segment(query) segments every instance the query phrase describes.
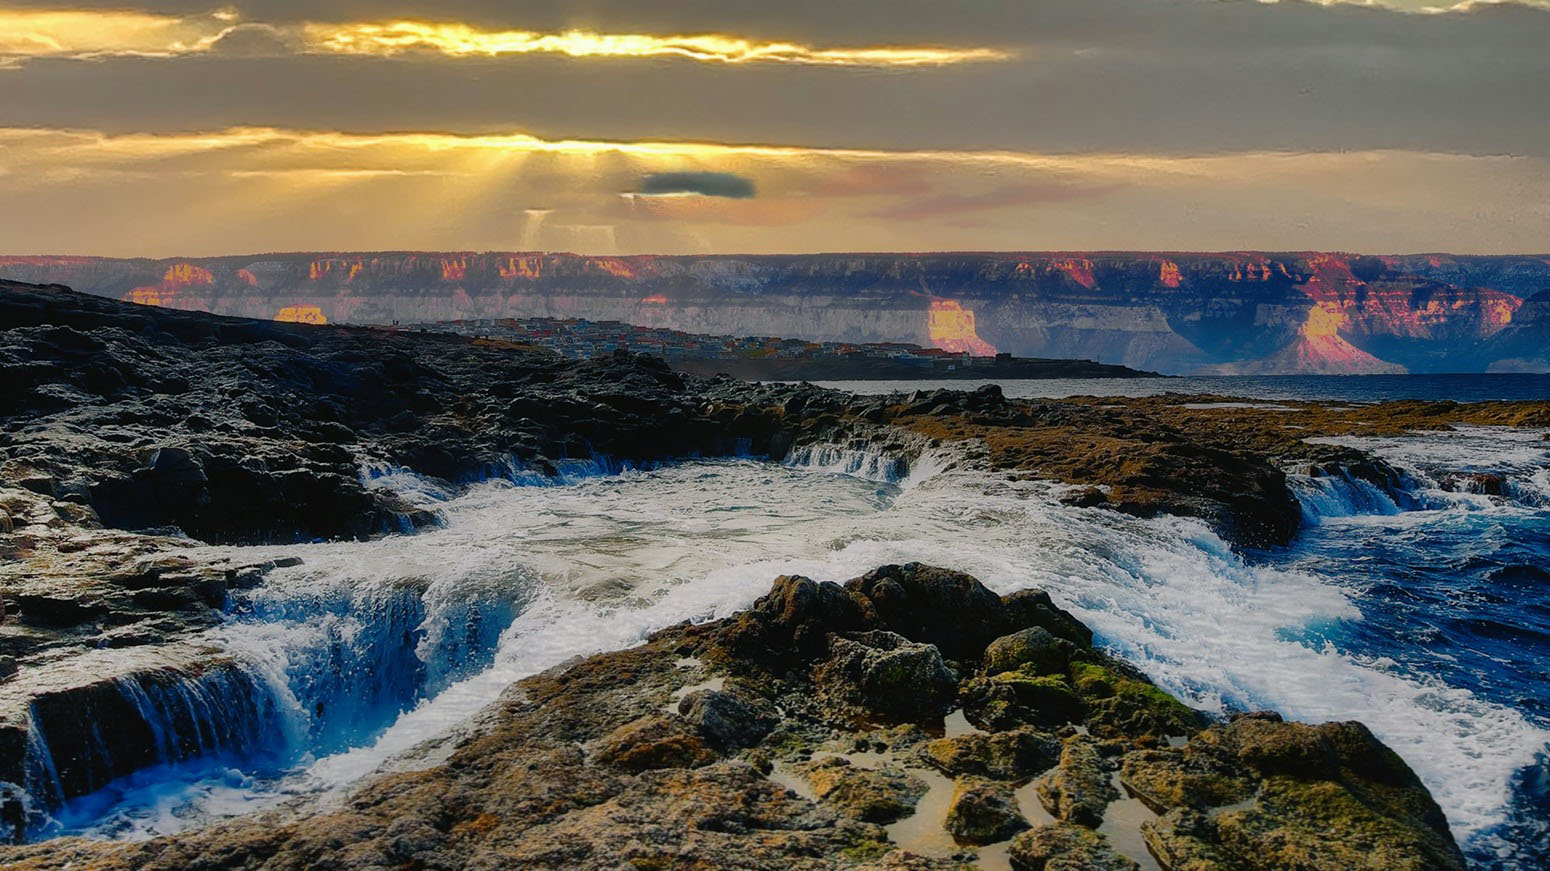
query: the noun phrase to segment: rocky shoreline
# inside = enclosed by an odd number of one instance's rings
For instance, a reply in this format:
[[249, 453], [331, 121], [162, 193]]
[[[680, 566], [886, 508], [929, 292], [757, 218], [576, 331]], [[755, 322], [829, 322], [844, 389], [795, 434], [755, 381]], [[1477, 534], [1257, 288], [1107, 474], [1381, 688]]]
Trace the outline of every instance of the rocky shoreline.
[[10, 868], [540, 868], [953, 869], [979, 862], [985, 867], [1135, 871], [1139, 844], [1149, 868], [1462, 869], [1464, 865], [1442, 814], [1410, 769], [1358, 723], [1294, 724], [1264, 712], [1213, 725], [1092, 645], [1088, 630], [1035, 589], [999, 597], [965, 574], [912, 564], [883, 567], [841, 585], [783, 576], [750, 610], [722, 621], [669, 628], [637, 648], [592, 657], [521, 681], [437, 764], [373, 778], [337, 808], [290, 808], [138, 844], [65, 839], [0, 851]]
[[[215, 692], [244, 676], [197, 635], [221, 620], [232, 591], [261, 585], [274, 563], [241, 564], [195, 555], [192, 545], [374, 537], [436, 525], [438, 516], [373, 483], [373, 470], [407, 469], [449, 489], [487, 478], [545, 479], [580, 463], [594, 469], [699, 456], [782, 456], [826, 445], [883, 451], [906, 466], [925, 450], [956, 442], [993, 472], [1065, 483], [1064, 500], [1146, 516], [1163, 512], [1201, 518], [1239, 548], [1283, 545], [1302, 522], [1286, 470], [1392, 484], [1399, 473], [1359, 451], [1306, 441], [1307, 436], [1409, 431], [1458, 423], [1550, 426], [1550, 403], [1243, 404], [1207, 396], [1012, 402], [994, 388], [864, 398], [804, 385], [765, 385], [676, 374], [655, 358], [621, 354], [577, 364], [536, 349], [438, 335], [281, 324], [130, 305], [53, 288], [0, 282], [0, 380], [0, 416], [0, 783], [22, 784], [44, 738], [53, 758], [53, 801], [81, 795], [148, 765], [241, 746], [260, 722], [198, 721], [199, 744], [161, 747], [123, 688], [147, 695], [192, 675]], [[420, 821], [439, 834], [386, 834], [366, 822], [311, 815], [286, 822], [283, 845], [271, 824], [243, 821], [133, 847], [64, 840], [19, 848], [0, 859], [51, 868], [82, 857], [132, 867], [301, 867], [326, 860], [339, 866], [508, 867], [522, 827], [552, 826], [556, 840], [586, 842], [589, 815], [616, 798], [631, 809], [586, 858], [530, 858], [535, 867], [618, 867], [634, 814], [657, 820], [662, 855], [636, 867], [716, 867], [733, 850], [770, 850], [770, 868], [887, 862], [883, 867], [938, 867], [955, 859], [894, 856], [876, 818], [945, 799], [919, 771], [984, 778], [962, 788], [975, 819], [1036, 800], [1070, 825], [1038, 828], [1041, 849], [1091, 857], [1038, 863], [1003, 843], [1017, 867], [1129, 867], [1089, 831], [1121, 794], [1106, 777], [1119, 770], [1126, 791], [1159, 815], [1144, 848], [1169, 867], [1352, 867], [1357, 853], [1394, 859], [1377, 867], [1457, 867], [1457, 850], [1423, 787], [1360, 727], [1293, 727], [1263, 715], [1211, 726], [1090, 645], [1091, 636], [1044, 597], [1030, 613], [998, 611], [971, 578], [919, 567], [900, 570], [953, 621], [933, 627], [890, 615], [888, 574], [840, 588], [786, 580], [751, 612], [727, 623], [669, 629], [644, 646], [530, 680], [491, 710], [484, 733], [534, 745], [500, 749], [538, 774], [503, 773], [513, 802], [553, 794], [554, 819], [508, 808]], [[1281, 776], [1302, 778], [1361, 821], [1327, 853], [1283, 832], [1304, 792]], [[463, 776], [452, 762], [371, 782], [359, 795], [420, 795], [418, 807], [468, 800], [434, 792]], [[702, 855], [662, 833], [695, 820], [697, 802], [748, 808], [748, 821], [691, 826], [715, 833]], [[929, 644], [940, 658], [908, 693], [866, 693], [877, 656], [930, 665]], [[649, 712], [661, 713], [615, 743], [623, 760], [670, 745], [673, 765], [593, 764], [598, 740]], [[567, 718], [542, 698], [568, 699], [598, 674], [587, 718], [551, 735], [524, 717]], [[1038, 625], [1053, 637], [1054, 658], [1014, 662], [994, 640]], [[715, 695], [662, 714], [674, 690], [697, 681], [733, 681], [738, 707]], [[785, 712], [761, 739], [729, 738], [705, 719], [768, 721], [770, 709]], [[1264, 763], [1240, 747], [1266, 729], [1302, 749]], [[1311, 864], [1253, 865], [1262, 838], [1309, 855]], [[12, 785], [0, 797], [0, 825], [18, 831], [25, 804]], [[893, 798], [857, 797], [868, 810], [846, 815], [856, 776]], [[770, 609], [803, 611], [813, 595], [828, 603], [819, 615], [759, 618]], [[1142, 750], [1190, 775], [1148, 769]], [[930, 764], [928, 749], [972, 762]], [[990, 828], [1009, 835], [1013, 813]]]

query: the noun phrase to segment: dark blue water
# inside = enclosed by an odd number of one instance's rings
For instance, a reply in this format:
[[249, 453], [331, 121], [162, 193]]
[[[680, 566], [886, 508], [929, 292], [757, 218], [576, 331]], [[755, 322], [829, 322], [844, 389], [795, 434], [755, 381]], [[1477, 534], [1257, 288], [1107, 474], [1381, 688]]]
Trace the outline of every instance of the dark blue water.
[[[1288, 376], [1191, 376], [1170, 378], [998, 380], [1007, 396], [1015, 398], [1057, 398], [1082, 395], [1139, 397], [1168, 393], [1213, 394], [1268, 400], [1304, 399], [1361, 402], [1408, 399], [1469, 401], [1550, 399], [1550, 374], [1464, 374], [1456, 375]], [[869, 394], [939, 388], [970, 389], [992, 382], [969, 380], [933, 380], [929, 381], [849, 381], [819, 382], [822, 386]]]
[[[1523, 735], [1505, 818], [1478, 829], [1464, 844], [1478, 868], [1550, 869], [1550, 768], [1541, 738], [1550, 728], [1550, 444], [1541, 433], [1468, 428], [1453, 433], [1345, 442], [1378, 453], [1407, 472], [1406, 485], [1390, 493], [1344, 480], [1296, 480], [1311, 524], [1287, 550], [1263, 555], [1272, 564], [1321, 576], [1344, 588], [1363, 617], [1309, 629], [1300, 640], [1315, 647], [1329, 643], [1341, 652], [1446, 687], [1466, 690], [1478, 700], [1508, 709], [1509, 715], [1481, 712], [1479, 730], [1520, 729]], [[1523, 723], [1504, 722], [1514, 713]]]

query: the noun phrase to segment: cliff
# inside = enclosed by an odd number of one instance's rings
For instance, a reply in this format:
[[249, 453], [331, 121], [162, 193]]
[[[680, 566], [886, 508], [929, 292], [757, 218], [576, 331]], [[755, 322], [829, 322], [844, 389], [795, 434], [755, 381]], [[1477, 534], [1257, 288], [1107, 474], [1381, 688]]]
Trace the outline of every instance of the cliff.
[[785, 336], [812, 340], [899, 341], [983, 354], [999, 351], [1027, 357], [1091, 359], [1169, 373], [1341, 373], [1539, 371], [1550, 369], [1550, 257], [1425, 255], [1378, 257], [1326, 253], [856, 254], [754, 256], [604, 257], [535, 253], [399, 253], [267, 254], [263, 255], [159, 260], [76, 257], [0, 257], [0, 277], [68, 285], [87, 292], [144, 304], [305, 323], [390, 323], [465, 318], [544, 316], [605, 319], [705, 333]]

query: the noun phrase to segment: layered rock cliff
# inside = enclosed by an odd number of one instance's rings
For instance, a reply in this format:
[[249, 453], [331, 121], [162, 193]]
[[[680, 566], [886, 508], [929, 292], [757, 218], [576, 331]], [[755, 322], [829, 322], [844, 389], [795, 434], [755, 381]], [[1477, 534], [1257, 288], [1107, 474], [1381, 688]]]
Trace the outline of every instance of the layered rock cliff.
[[366, 253], [296, 254], [157, 260], [68, 257], [0, 257], [0, 277], [64, 284], [92, 293], [146, 304], [295, 322], [391, 323], [461, 318], [543, 316], [607, 319], [707, 333], [860, 341], [903, 341], [980, 354], [1002, 351], [1024, 356], [1092, 359], [1170, 373], [1340, 373], [1534, 371], [1550, 370], [1550, 256], [1430, 256], [1376, 257], [1320, 253], [893, 254], [669, 257], [603, 257], [534, 253]]

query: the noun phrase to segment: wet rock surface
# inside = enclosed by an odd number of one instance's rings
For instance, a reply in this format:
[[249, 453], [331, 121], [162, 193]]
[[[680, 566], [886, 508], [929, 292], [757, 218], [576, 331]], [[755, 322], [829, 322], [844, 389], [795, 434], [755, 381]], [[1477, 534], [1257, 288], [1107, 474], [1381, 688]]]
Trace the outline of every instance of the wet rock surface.
[[[1163, 816], [1140, 826], [1149, 848], [1167, 868], [1457, 868], [1463, 865], [1439, 810], [1407, 767], [1356, 723], [1303, 726], [1262, 714], [1194, 730], [1182, 747], [1162, 747], [1146, 732], [1099, 739], [1067, 719], [1058, 761], [1051, 757], [1053, 741], [1032, 722], [952, 735], [935, 705], [914, 706], [908, 723], [895, 703], [872, 695], [836, 701], [816, 691], [820, 675], [848, 652], [832, 641], [917, 627], [890, 644], [929, 646], [927, 617], [983, 622], [992, 641], [1030, 628], [1017, 596], [1000, 597], [960, 573], [915, 564], [885, 567], [842, 585], [784, 576], [749, 610], [724, 620], [664, 629], [639, 647], [593, 657], [517, 682], [439, 763], [368, 779], [340, 802], [297, 805], [142, 843], [104, 843], [71, 838], [0, 850], [7, 868], [181, 869], [186, 868], [557, 868], [949, 869], [975, 861], [976, 844], [996, 845], [1017, 869], [1135, 869], [1097, 828], [1113, 790], [1112, 769]], [[1015, 791], [1040, 773], [1038, 793], [1064, 821], [1033, 826]], [[947, 803], [927, 810], [927, 784], [935, 769], [962, 770]], [[1073, 644], [1068, 667], [1118, 667], [1102, 650]], [[887, 578], [926, 595], [880, 608]], [[987, 651], [959, 644], [960, 661], [984, 669]], [[1070, 629], [1071, 616], [1057, 610], [1042, 617], [1045, 630]], [[857, 706], [882, 705], [858, 723]], [[703, 689], [713, 675], [730, 690]], [[979, 677], [959, 680], [960, 696]]]

